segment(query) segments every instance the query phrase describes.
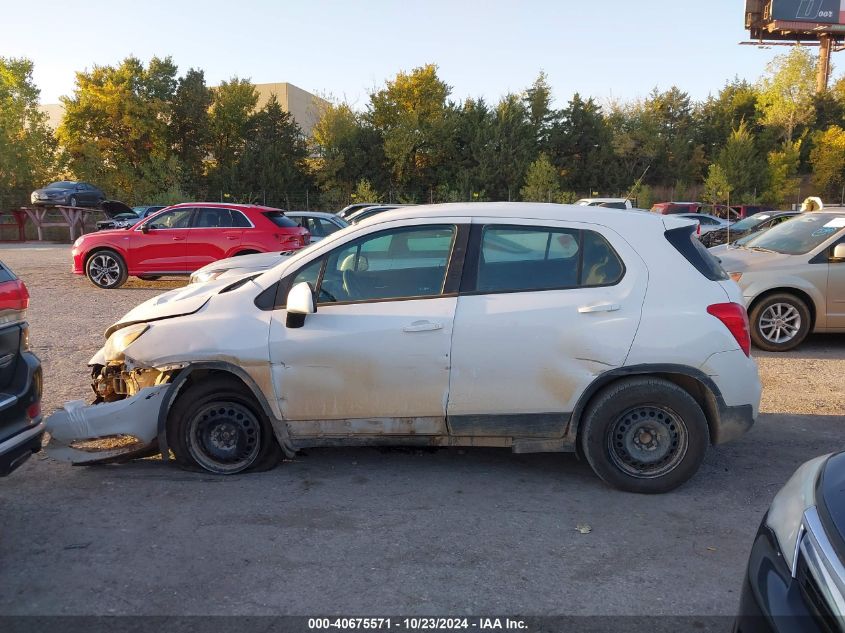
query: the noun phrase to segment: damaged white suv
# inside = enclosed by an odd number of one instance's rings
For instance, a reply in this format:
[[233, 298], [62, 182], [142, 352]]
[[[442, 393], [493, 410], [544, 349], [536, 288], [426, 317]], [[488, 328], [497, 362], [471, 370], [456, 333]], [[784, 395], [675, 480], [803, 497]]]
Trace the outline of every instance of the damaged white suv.
[[125, 459], [171, 449], [179, 465], [224, 474], [266, 468], [302, 447], [364, 444], [509, 447], [516, 452], [579, 452], [605, 482], [625, 490], [650, 493], [671, 490], [698, 470], [709, 444], [730, 441], [749, 429], [756, 417], [761, 393], [756, 365], [749, 355], [748, 322], [739, 289], [694, 237], [694, 223], [669, 216], [611, 210], [598, 214], [581, 207], [539, 204], [477, 203], [411, 207], [373, 218], [290, 257], [267, 271], [177, 289], [145, 302], [108, 329], [106, 344], [91, 361], [97, 404], [70, 403], [47, 419], [52, 455], [78, 463]]

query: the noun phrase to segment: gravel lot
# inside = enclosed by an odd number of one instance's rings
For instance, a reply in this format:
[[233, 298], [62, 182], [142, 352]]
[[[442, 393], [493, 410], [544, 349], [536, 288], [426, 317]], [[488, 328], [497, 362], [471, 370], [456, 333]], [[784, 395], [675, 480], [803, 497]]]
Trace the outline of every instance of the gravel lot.
[[[772, 496], [801, 461], [842, 447], [845, 404], [845, 336], [815, 336], [797, 351], [782, 355], [756, 353], [764, 382], [763, 415], [751, 433], [737, 443], [711, 450], [698, 477], [676, 492], [653, 498], [608, 490], [572, 455], [518, 455], [496, 450], [401, 451], [366, 449], [316, 449], [268, 473], [221, 478], [183, 472], [152, 459], [116, 466], [74, 468], [37, 455], [0, 485], [0, 614], [361, 614], [629, 614], [726, 615], [734, 612], [750, 543]], [[88, 397], [87, 359], [101, 346], [104, 329], [136, 304], [185, 281], [131, 282], [118, 291], [101, 291], [71, 273], [68, 245], [0, 245], [0, 258], [24, 279], [33, 295], [29, 315], [33, 347], [44, 363], [46, 412], [68, 400]], [[592, 526], [589, 535], [575, 529], [581, 523]]]

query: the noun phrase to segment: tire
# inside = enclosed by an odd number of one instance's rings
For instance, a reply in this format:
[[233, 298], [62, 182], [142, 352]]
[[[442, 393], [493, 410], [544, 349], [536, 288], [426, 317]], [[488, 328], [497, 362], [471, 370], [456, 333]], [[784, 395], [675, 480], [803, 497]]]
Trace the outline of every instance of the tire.
[[618, 489], [634, 493], [653, 494], [671, 491], [689, 480], [699, 469], [709, 444], [709, 429], [704, 413], [696, 400], [680, 387], [666, 380], [654, 377], [630, 377], [609, 385], [593, 398], [584, 414], [579, 433], [582, 451], [593, 470], [604, 482]]
[[69, 200], [69, 206], [72, 207], [77, 207], [77, 199], [75, 196], [71, 196]]
[[805, 302], [794, 295], [787, 293], [779, 293], [767, 297], [755, 305], [751, 312], [749, 320], [752, 340], [756, 347], [763, 350], [773, 352], [783, 352], [795, 348], [805, 340], [811, 329], [811, 313]]
[[158, 275], [138, 275], [138, 278], [145, 281], [153, 281], [158, 280], [162, 277]]
[[235, 474], [251, 470], [266, 470], [278, 464], [281, 457], [281, 450], [273, 434], [272, 427], [252, 393], [236, 378], [214, 376], [192, 383], [175, 403], [168, 415], [167, 430], [168, 443], [179, 465], [189, 470], [202, 470], [221, 475]]
[[128, 275], [126, 263], [120, 255], [113, 250], [105, 249], [96, 251], [89, 256], [85, 268], [86, 275], [95, 286], [104, 289], [114, 289], [120, 287], [126, 282]]

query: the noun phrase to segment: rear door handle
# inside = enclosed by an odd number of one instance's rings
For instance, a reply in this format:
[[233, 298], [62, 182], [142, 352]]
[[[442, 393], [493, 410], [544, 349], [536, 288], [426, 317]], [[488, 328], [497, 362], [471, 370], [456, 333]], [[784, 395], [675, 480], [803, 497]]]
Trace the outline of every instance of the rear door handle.
[[583, 314], [587, 313], [591, 313], [610, 312], [617, 311], [621, 309], [621, 304], [598, 304], [596, 305], [586, 306], [582, 306], [578, 308], [578, 312]]
[[443, 324], [422, 320], [424, 321], [416, 321], [409, 325], [404, 327], [402, 331], [412, 333], [412, 332], [433, 331], [443, 329]]

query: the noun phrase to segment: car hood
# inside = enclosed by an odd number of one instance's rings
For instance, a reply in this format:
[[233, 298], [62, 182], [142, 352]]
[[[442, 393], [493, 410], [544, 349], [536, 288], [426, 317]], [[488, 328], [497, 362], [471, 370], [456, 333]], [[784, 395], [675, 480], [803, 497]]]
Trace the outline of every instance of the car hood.
[[792, 266], [796, 263], [795, 256], [779, 253], [758, 251], [742, 248], [730, 248], [722, 246], [711, 249], [711, 253], [720, 260], [723, 268], [729, 272], [752, 272], [760, 270], [770, 270], [785, 267]]
[[106, 331], [106, 339], [115, 331], [134, 323], [154, 321], [192, 314], [200, 310], [207, 303], [211, 296], [215, 295], [241, 278], [250, 275], [244, 275], [238, 278], [230, 278], [215, 280], [201, 284], [193, 284], [166, 292], [142, 303], [127, 313]]
[[102, 202], [100, 206], [109, 218], [114, 218], [119, 214], [130, 214], [137, 219], [138, 215], [126, 204], [116, 200], [108, 200]]

